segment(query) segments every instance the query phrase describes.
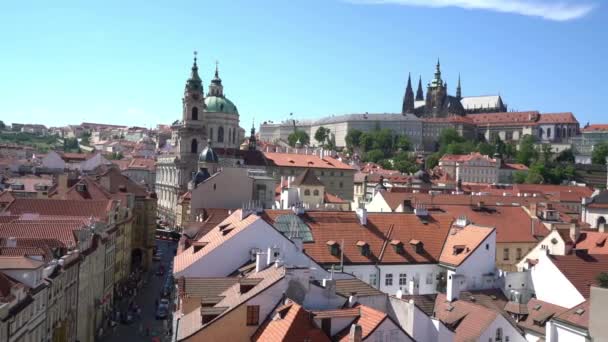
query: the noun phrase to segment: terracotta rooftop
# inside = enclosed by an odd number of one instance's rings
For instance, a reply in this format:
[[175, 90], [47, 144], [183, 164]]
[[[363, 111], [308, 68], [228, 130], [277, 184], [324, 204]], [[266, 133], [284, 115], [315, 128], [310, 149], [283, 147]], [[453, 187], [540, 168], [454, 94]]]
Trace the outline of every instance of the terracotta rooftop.
[[35, 214], [43, 216], [64, 216], [94, 218], [104, 221], [108, 219], [109, 212], [113, 207], [113, 201], [109, 200], [92, 200], [88, 201], [78, 200], [35, 199], [15, 199], [4, 211], [12, 215]]
[[82, 221], [62, 221], [64, 222], [35, 221], [23, 222], [18, 221], [14, 222], [0, 224], [0, 237], [5, 239], [10, 237], [36, 239], [54, 240], [60, 243], [63, 247], [76, 246], [77, 243], [76, 232], [83, 229], [84, 225]]
[[548, 124], [552, 123], [569, 124], [578, 124], [577, 120], [571, 112], [567, 112], [563, 113], [544, 113], [540, 115], [540, 119], [538, 121], [539, 124]]
[[[206, 326], [218, 321], [229, 312], [245, 303], [250, 299], [256, 296], [272, 286], [285, 277], [285, 268], [271, 266], [260, 272], [256, 273], [252, 273], [247, 276], [248, 279], [259, 279], [259, 282], [245, 293], [240, 293], [240, 285], [236, 284], [223, 291], [220, 296], [225, 297], [220, 301], [213, 308], [217, 308], [218, 316], [204, 325]], [[180, 321], [180, 327], [177, 333], [177, 340], [186, 340], [204, 327], [202, 323], [201, 310], [195, 310], [183, 316]], [[260, 317], [261, 321], [266, 317]]]
[[590, 294], [590, 286], [597, 283], [596, 277], [602, 272], [608, 271], [608, 255], [587, 255], [575, 253], [570, 255], [560, 256], [551, 255], [550, 257], [555, 265], [581, 294], [585, 298], [589, 298]]
[[301, 154], [268, 152], [264, 152], [264, 157], [269, 161], [270, 166], [289, 167], [314, 168], [332, 169], [353, 170], [352, 167], [336, 159], [329, 157], [321, 158], [317, 155]]
[[579, 238], [576, 243], [576, 249], [586, 249], [590, 255], [600, 254], [608, 254], [608, 232], [585, 231], [581, 231]]
[[446, 239], [440, 258], [440, 262], [447, 265], [457, 267], [461, 265], [477, 248], [483, 248], [484, 241], [494, 232], [494, 228], [482, 227], [469, 224], [463, 228], [456, 227], [452, 228]]
[[[354, 320], [351, 324], [359, 324], [362, 329], [362, 340], [365, 340], [370, 334], [374, 332], [376, 328], [380, 326], [386, 319], [390, 319], [386, 313], [377, 310], [372, 308], [365, 305], [358, 304], [353, 308], [360, 309], [360, 316]], [[346, 342], [349, 341], [350, 324], [344, 330], [338, 333], [334, 336], [334, 340]]]
[[180, 295], [183, 295], [187, 297], [212, 297], [219, 296], [220, 294], [239, 281], [239, 278], [235, 277], [202, 278], [190, 277], [186, 278], [180, 278], [178, 282], [180, 289]]
[[518, 322], [518, 326], [524, 329], [533, 331], [544, 336], [545, 334], [545, 326], [546, 322], [553, 317], [566, 311], [567, 308], [541, 301], [535, 298], [531, 298], [526, 305], [527, 309], [527, 314], [526, 318]]
[[[386, 263], [436, 263], [438, 259], [452, 220], [451, 216], [443, 215], [434, 215], [422, 218], [413, 214], [397, 213], [367, 213], [367, 225], [361, 225], [355, 212], [321, 211], [309, 211], [298, 217], [310, 228], [314, 241], [303, 243], [306, 254], [321, 264], [336, 264], [340, 262], [342, 250], [344, 264], [367, 264], [379, 262]], [[261, 216], [272, 225], [278, 216], [290, 213], [290, 211], [274, 210], [266, 210]], [[331, 249], [327, 246], [328, 241], [334, 241], [339, 245], [344, 243], [337, 254], [331, 254]], [[369, 255], [363, 255], [361, 247], [356, 246], [358, 241], [365, 241], [369, 247]], [[423, 242], [419, 250], [408, 242], [415, 239]], [[399, 246], [392, 246], [388, 243], [392, 240], [398, 240], [403, 243]]]
[[582, 328], [587, 329], [589, 325], [590, 301], [588, 300], [560, 314], [555, 317], [556, 320], [562, 322]]
[[434, 316], [445, 324], [453, 329], [455, 333], [454, 338], [454, 342], [460, 342], [477, 341], [482, 334], [499, 315], [496, 311], [477, 304], [461, 300], [452, 301], [452, 302], [447, 301], [445, 294], [439, 293], [436, 298], [434, 312]]
[[259, 329], [252, 338], [253, 341], [262, 341], [266, 342], [281, 341], [301, 341], [301, 340], [313, 342], [330, 342], [330, 338], [326, 336], [324, 332], [315, 325], [310, 318], [310, 313], [293, 301], [289, 301], [289, 303], [279, 306]]
[[34, 259], [30, 257], [24, 256], [0, 256], [0, 270], [23, 269], [36, 269], [43, 266], [45, 262], [38, 260]]
[[525, 210], [519, 206], [494, 206], [484, 205], [481, 209], [477, 206], [447, 205], [436, 206], [455, 219], [465, 215], [467, 220], [477, 225], [496, 227], [496, 243], [514, 243], [518, 242], [527, 243], [536, 243], [538, 240], [537, 236], [545, 236], [548, 232], [545, 227], [539, 222], [533, 221]]
[[531, 111], [527, 112], [514, 112], [492, 113], [471, 114], [466, 116], [471, 118], [476, 125], [492, 126], [497, 125], [535, 125], [538, 120], [539, 120], [540, 114], [538, 111]]
[[324, 203], [337, 204], [346, 204], [350, 202], [348, 201], [343, 199], [326, 191], [324, 193]]
[[582, 130], [582, 132], [586, 133], [595, 132], [601, 132], [608, 131], [608, 124], [594, 124], [586, 126]]

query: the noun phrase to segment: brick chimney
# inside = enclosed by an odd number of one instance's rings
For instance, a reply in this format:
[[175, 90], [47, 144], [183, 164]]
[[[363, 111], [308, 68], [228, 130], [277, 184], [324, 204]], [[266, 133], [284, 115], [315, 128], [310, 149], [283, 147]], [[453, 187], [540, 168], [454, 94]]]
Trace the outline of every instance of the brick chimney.
[[580, 228], [577, 224], [573, 223], [571, 224], [570, 225], [569, 232], [569, 236], [573, 243], [576, 244], [580, 235]]

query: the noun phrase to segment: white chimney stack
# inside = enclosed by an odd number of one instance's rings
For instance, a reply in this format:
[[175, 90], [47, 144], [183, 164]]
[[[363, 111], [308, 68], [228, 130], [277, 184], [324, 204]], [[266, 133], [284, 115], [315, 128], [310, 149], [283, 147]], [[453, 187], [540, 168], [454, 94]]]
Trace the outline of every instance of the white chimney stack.
[[256, 255], [256, 270], [255, 268], [256, 273], [257, 273], [265, 269], [267, 265], [266, 261], [268, 260], [265, 257], [265, 253], [261, 252], [257, 252]]
[[362, 225], [366, 225], [367, 223], [367, 210], [364, 208], [357, 208], [356, 210], [356, 214], [359, 219], [360, 224]]

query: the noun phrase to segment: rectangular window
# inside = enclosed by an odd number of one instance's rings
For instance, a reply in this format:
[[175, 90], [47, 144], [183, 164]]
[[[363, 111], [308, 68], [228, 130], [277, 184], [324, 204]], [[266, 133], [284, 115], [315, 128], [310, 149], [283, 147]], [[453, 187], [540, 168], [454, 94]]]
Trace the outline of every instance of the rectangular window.
[[522, 250], [521, 248], [517, 248], [516, 251], [516, 258], [517, 260], [521, 260], [522, 258]]
[[259, 321], [259, 306], [257, 305], [253, 305], [251, 306], [247, 306], [247, 322], [246, 322], [248, 326], [257, 325], [258, 325]]
[[404, 286], [407, 285], [407, 275], [404, 273], [400, 273], [399, 276], [399, 284], [400, 286]]
[[428, 285], [432, 285], [433, 283], [433, 273], [431, 272], [432, 273], [428, 273], [426, 277], [426, 284]]
[[393, 284], [393, 274], [389, 273], [385, 275], [385, 286], [392, 286]]
[[509, 248], [504, 248], [503, 251], [503, 260], [509, 260]]
[[375, 273], [373, 273], [369, 275], [369, 284], [374, 287], [377, 286], [377, 274]]

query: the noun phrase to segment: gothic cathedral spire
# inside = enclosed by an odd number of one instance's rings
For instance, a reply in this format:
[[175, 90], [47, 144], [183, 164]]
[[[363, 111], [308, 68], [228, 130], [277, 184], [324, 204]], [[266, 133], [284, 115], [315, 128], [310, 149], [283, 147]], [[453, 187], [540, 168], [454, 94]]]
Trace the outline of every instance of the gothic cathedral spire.
[[459, 73], [458, 82], [458, 83], [456, 91], [456, 96], [458, 100], [462, 99], [461, 84], [460, 74]]
[[418, 101], [424, 101], [424, 96], [422, 87], [421, 76], [420, 76], [415, 100]]
[[414, 95], [411, 83], [411, 76], [412, 75], [408, 74], [408, 80], [406, 89], [403, 102], [402, 112], [403, 114], [408, 113], [412, 113], [414, 110]]

